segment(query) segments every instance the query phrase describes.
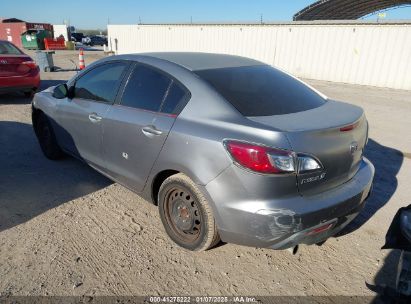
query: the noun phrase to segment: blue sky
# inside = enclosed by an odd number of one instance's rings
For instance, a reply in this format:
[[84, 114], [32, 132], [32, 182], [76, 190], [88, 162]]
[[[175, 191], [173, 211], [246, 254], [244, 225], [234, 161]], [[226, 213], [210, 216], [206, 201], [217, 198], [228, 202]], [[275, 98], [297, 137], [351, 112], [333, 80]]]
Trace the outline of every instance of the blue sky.
[[[190, 22], [191, 17], [194, 22], [258, 22], [262, 13], [264, 21], [290, 21], [295, 13], [316, 0], [204, 0], [120, 0], [107, 1], [103, 0], [72, 0], [68, 1], [50, 0], [43, 0], [36, 3], [31, 0], [1, 0], [7, 3], [0, 4], [0, 17], [14, 17], [29, 21], [59, 24], [66, 20], [78, 28], [89, 29], [105, 27], [109, 18], [111, 24], [129, 24], [138, 23], [140, 18], [143, 23]], [[411, 6], [388, 11], [386, 19], [411, 19]], [[366, 19], [376, 19], [375, 15]]]

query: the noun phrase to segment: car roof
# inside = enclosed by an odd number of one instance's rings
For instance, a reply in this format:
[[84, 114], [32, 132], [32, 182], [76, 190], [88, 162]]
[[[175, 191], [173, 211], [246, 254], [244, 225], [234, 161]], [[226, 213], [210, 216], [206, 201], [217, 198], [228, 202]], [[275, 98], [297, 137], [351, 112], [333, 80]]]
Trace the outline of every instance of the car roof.
[[252, 59], [233, 55], [221, 54], [210, 53], [192, 52], [152, 52], [150, 53], [145, 53], [137, 54], [135, 55], [146, 56], [168, 61], [174, 63], [192, 71], [212, 69], [234, 67], [249, 66], [262, 65], [266, 65], [259, 61]]

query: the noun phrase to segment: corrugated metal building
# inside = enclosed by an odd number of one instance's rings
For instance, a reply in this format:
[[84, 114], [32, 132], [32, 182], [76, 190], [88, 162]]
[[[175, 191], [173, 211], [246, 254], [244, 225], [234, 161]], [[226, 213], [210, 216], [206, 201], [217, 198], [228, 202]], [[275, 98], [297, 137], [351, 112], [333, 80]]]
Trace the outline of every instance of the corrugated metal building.
[[411, 90], [411, 22], [385, 22], [381, 23], [344, 21], [332, 22], [320, 21], [312, 22], [300, 22], [265, 24], [171, 24], [149, 25], [108, 25], [109, 47], [118, 54], [142, 52], [165, 51], [186, 51], [222, 53], [240, 55], [256, 59], [283, 69], [299, 77], [364, 85]]

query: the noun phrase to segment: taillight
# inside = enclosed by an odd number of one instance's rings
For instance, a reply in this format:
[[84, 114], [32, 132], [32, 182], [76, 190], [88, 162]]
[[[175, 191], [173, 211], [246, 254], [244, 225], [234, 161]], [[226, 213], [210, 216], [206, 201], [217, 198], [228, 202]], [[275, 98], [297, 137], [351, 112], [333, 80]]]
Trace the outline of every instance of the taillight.
[[33, 69], [37, 68], [37, 64], [33, 61], [26, 61], [21, 63], [22, 64], [27, 66], [31, 69]]
[[341, 132], [345, 132], [350, 131], [357, 127], [358, 123], [359, 124], [358, 122], [353, 124], [347, 125], [345, 126], [340, 128], [340, 130]]
[[306, 154], [297, 154], [294, 152], [286, 150], [273, 148], [234, 140], [224, 140], [224, 145], [234, 161], [238, 164], [246, 168], [256, 172], [268, 174], [299, 173], [305, 173], [322, 169], [322, 166], [318, 160]]
[[277, 149], [267, 147], [243, 142], [235, 141], [225, 141], [226, 148], [235, 162], [244, 167], [260, 173], [289, 173], [295, 171], [293, 152]]

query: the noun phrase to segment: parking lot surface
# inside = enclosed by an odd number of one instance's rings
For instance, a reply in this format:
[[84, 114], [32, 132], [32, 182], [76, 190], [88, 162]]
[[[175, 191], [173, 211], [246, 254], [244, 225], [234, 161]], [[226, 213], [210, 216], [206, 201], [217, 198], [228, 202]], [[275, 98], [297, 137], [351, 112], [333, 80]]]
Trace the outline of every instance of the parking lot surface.
[[[329, 239], [323, 246], [302, 246], [295, 257], [287, 251], [260, 249], [224, 244], [210, 251], [199, 253], [188, 252], [177, 247], [168, 239], [162, 227], [157, 208], [123, 187], [109, 180], [79, 161], [71, 158], [55, 161], [48, 160], [42, 155], [31, 125], [30, 100], [17, 94], [0, 96], [0, 295], [249, 295], [375, 295], [366, 287], [366, 283], [393, 286], [399, 254], [394, 251], [380, 249], [391, 220], [398, 209], [411, 203], [411, 189], [409, 185], [411, 176], [411, 92], [308, 80], [309, 83], [333, 99], [341, 100], [364, 107], [370, 126], [370, 138], [365, 155], [374, 163], [376, 170], [373, 193], [361, 215], [338, 237]], [[75, 74], [73, 61], [78, 62], [77, 51], [60, 51], [55, 55], [54, 60], [60, 71], [42, 74], [42, 88], [64, 81]], [[86, 64], [104, 56], [102, 51], [85, 51]]]

